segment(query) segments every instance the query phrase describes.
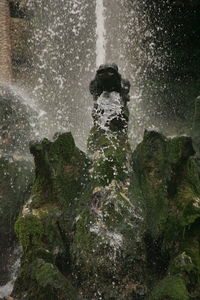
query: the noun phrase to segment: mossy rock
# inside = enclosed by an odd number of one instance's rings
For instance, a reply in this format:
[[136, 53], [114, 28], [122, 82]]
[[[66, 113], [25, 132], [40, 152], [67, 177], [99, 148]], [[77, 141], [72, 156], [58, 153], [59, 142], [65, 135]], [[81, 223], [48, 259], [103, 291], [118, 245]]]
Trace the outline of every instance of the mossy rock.
[[[126, 185], [118, 186], [118, 182], [113, 180], [109, 185], [94, 188], [90, 186], [81, 200], [76, 223], [76, 229], [70, 251], [73, 258], [74, 273], [76, 273], [81, 285], [81, 289], [84, 289], [88, 299], [94, 297], [97, 286], [100, 294], [104, 295], [105, 299], [110, 299], [108, 289], [116, 298], [119, 293], [123, 294], [123, 291], [127, 295], [125, 289], [126, 284], [122, 285], [119, 278], [127, 276], [126, 281], [133, 280], [138, 280], [142, 286], [142, 274], [144, 274], [141, 245], [142, 227], [142, 219], [139, 208], [135, 208], [134, 203], [128, 196], [128, 189]], [[135, 268], [137, 264], [137, 272], [135, 272]]]
[[12, 156], [2, 156], [0, 159], [0, 226], [0, 247], [1, 257], [0, 266], [1, 270], [0, 279], [0, 286], [4, 285], [10, 280], [11, 266], [13, 263], [13, 256], [16, 257], [13, 253], [17, 246], [17, 241], [16, 236], [14, 230], [14, 225], [23, 206], [25, 202], [29, 199], [31, 192], [31, 187], [33, 179], [33, 165], [31, 161], [24, 161], [21, 157], [17, 158]]
[[[135, 200], [142, 208], [146, 230], [144, 242], [146, 246], [147, 279], [147, 284], [150, 288], [157, 280], [161, 282], [162, 286], [170, 284], [170, 278], [163, 280], [168, 273], [183, 280], [188, 298], [190, 294], [198, 300], [199, 292], [199, 263], [200, 259], [199, 250], [199, 206], [200, 188], [199, 183], [200, 175], [199, 162], [198, 158], [194, 157], [195, 152], [192, 146], [192, 140], [188, 137], [183, 137], [167, 138], [156, 132], [145, 132], [144, 139], [138, 146], [133, 154], [133, 168], [134, 172], [130, 189]], [[181, 296], [169, 296], [155, 292], [151, 299], [162, 299], [167, 296], [170, 299], [182, 299]]]
[[31, 145], [31, 152], [34, 156], [35, 164], [36, 167], [31, 199], [24, 207], [21, 215], [18, 219], [15, 225], [15, 229], [20, 242], [23, 248], [23, 254], [20, 268], [17, 280], [14, 287], [13, 293], [14, 297], [21, 299], [28, 297], [29, 300], [40, 299], [42, 300], [46, 298], [54, 300], [59, 299], [77, 299], [75, 291], [72, 286], [71, 279], [69, 279], [71, 264], [69, 253], [69, 245], [71, 241], [75, 211], [78, 199], [87, 181], [89, 161], [83, 152], [76, 148], [73, 137], [70, 133], [57, 135], [53, 142], [45, 139], [40, 143], [35, 143]]
[[33, 166], [32, 162], [23, 160], [18, 160], [13, 157], [6, 156], [0, 158], [0, 187], [1, 191], [0, 204], [0, 212], [1, 216], [0, 221], [0, 227], [3, 229], [2, 234], [5, 232], [6, 236], [11, 235], [9, 238], [12, 239], [14, 235], [12, 234], [13, 230], [12, 226], [13, 226], [20, 211], [20, 210], [25, 202], [30, 196], [31, 186], [33, 179]]
[[[30, 148], [36, 162], [36, 176], [32, 193], [32, 202], [27, 206], [28, 210], [16, 223], [16, 229], [24, 249], [24, 255], [13, 295], [23, 300], [22, 287], [32, 300], [40, 293], [45, 299], [48, 288], [52, 299], [65, 299], [63, 294], [72, 293], [69, 299], [93, 299], [136, 299], [141, 300], [166, 299], [175, 300], [198, 299], [200, 294], [199, 283], [200, 274], [199, 231], [200, 166], [199, 161], [194, 155], [191, 138], [187, 137], [168, 138], [157, 132], [145, 132], [144, 139], [138, 146], [132, 156], [127, 136], [102, 132], [99, 128], [93, 126], [89, 140], [90, 161], [86, 155], [77, 149], [70, 133], [58, 135], [53, 143], [46, 139]], [[33, 295], [37, 285], [38, 294]]]
[[185, 168], [191, 157], [194, 153], [191, 138], [185, 137], [177, 137], [168, 139], [158, 132], [148, 132], [146, 131], [144, 135], [144, 140], [137, 147], [133, 154], [133, 169], [135, 172], [136, 183], [133, 188], [136, 198], [141, 199], [138, 201], [142, 202], [143, 209], [146, 215], [146, 226], [153, 236], [158, 236], [163, 229], [169, 217], [169, 212], [175, 204], [176, 207], [175, 198], [179, 197], [181, 202], [181, 197], [178, 196], [178, 190], [181, 190], [183, 178], [187, 176]]
[[33, 207], [37, 208], [47, 203], [57, 203], [61, 206], [65, 206], [66, 208], [73, 207], [74, 203], [74, 199], [78, 196], [87, 180], [87, 170], [89, 162], [84, 153], [77, 148], [75, 146], [74, 140], [71, 133], [63, 133], [65, 134], [58, 135], [54, 142], [51, 142], [45, 138], [41, 143], [32, 144], [30, 150], [34, 157], [36, 168], [36, 177], [34, 182], [32, 194], [33, 200]]
[[[138, 192], [142, 191], [142, 197], [135, 194], [136, 198], [139, 196], [146, 216], [145, 219], [147, 228], [153, 235], [157, 235], [160, 229], [160, 227], [166, 220], [168, 211], [167, 196], [167, 182], [170, 170], [167, 161], [166, 155], [166, 151], [167, 139], [159, 133], [155, 132], [145, 132], [144, 138], [143, 142], [139, 144], [133, 154], [133, 168], [138, 185], [139, 185]], [[134, 188], [135, 192], [136, 190], [135, 186]]]
[[153, 290], [150, 295], [148, 299], [149, 300], [162, 300], [166, 299], [175, 300], [188, 300], [190, 299], [184, 282], [181, 278], [174, 276], [167, 276], [167, 277], [160, 281]]
[[40, 209], [34, 209], [24, 213], [17, 221], [15, 225], [15, 229], [20, 242], [23, 247], [23, 254], [20, 268], [13, 292], [13, 296], [20, 299], [27, 299], [31, 300], [48, 298], [54, 300], [59, 299], [76, 299], [76, 293], [71, 284], [67, 277], [70, 269], [70, 261], [67, 248], [68, 249], [69, 246], [67, 238], [67, 222], [64, 220], [62, 212], [58, 208], [47, 205], [46, 209], [44, 206]]
[[23, 246], [23, 252], [25, 253], [29, 250], [34, 251], [34, 248], [38, 247], [41, 245], [41, 241], [42, 237], [44, 234], [44, 229], [42, 224], [39, 218], [33, 215], [27, 215], [19, 218], [15, 224], [15, 230], [18, 237], [22, 246]]
[[70, 299], [74, 300], [78, 299], [77, 294], [75, 290], [72, 286], [70, 282], [58, 269], [55, 264], [46, 262], [42, 259], [37, 259], [27, 263], [23, 263], [20, 270], [20, 273], [16, 281], [14, 289], [12, 295], [17, 298], [23, 300], [23, 299], [36, 300], [34, 299], [42, 300], [46, 299], [55, 300], [63, 300]]
[[114, 133], [111, 131], [106, 131], [102, 129], [95, 125], [91, 130], [88, 140], [88, 151], [93, 161], [91, 172], [91, 177], [94, 186], [105, 186], [110, 184], [114, 180], [120, 181], [124, 181], [129, 177], [131, 170], [130, 163], [131, 149], [128, 140], [127, 134], [123, 132]]
[[[79, 284], [79, 288], [87, 299], [95, 298], [96, 291], [106, 299], [120, 297], [124, 293], [121, 299], [126, 299], [128, 293], [123, 285], [120, 281], [120, 277], [127, 277], [124, 281], [137, 280], [142, 286], [142, 276], [135, 273], [133, 265], [137, 265], [140, 274], [142, 274], [143, 265], [136, 262], [142, 261], [141, 254], [141, 244], [142, 218], [140, 208], [135, 207], [133, 198], [130, 197], [129, 191], [130, 177], [132, 170], [130, 165], [131, 151], [126, 133], [114, 133], [110, 131], [104, 131], [95, 125], [91, 130], [88, 142], [88, 151], [92, 161], [90, 172], [90, 181], [78, 203], [75, 230], [70, 250], [71, 256], [73, 260], [73, 273], [76, 274]], [[138, 294], [133, 291], [129, 294]]]

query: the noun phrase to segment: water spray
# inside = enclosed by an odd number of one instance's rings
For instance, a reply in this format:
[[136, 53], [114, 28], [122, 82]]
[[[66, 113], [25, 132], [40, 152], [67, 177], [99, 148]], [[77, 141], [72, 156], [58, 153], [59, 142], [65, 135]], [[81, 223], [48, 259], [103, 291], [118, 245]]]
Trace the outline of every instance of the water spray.
[[105, 9], [104, 5], [103, 0], [96, 0], [96, 65], [97, 67], [100, 65], [105, 63], [106, 51], [106, 38], [105, 19]]

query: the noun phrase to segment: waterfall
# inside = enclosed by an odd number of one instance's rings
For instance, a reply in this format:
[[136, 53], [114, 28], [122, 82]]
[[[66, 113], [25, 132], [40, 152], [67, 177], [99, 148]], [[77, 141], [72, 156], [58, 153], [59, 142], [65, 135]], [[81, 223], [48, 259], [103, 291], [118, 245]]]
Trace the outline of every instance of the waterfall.
[[4, 286], [0, 286], [0, 298], [6, 297], [7, 300], [7, 296], [10, 295], [13, 289], [13, 286], [15, 281], [17, 277], [17, 273], [19, 269], [20, 265], [20, 257], [21, 251], [19, 246], [17, 246], [14, 250], [11, 256], [12, 257], [14, 258], [14, 262], [15, 263], [11, 264], [10, 269], [11, 272], [10, 281], [7, 282]]
[[96, 67], [98, 67], [100, 65], [105, 63], [106, 51], [106, 38], [105, 19], [105, 9], [104, 5], [103, 0], [96, 0]]
[[33, 17], [30, 21], [31, 25], [31, 38], [29, 42], [29, 46], [31, 57], [32, 69], [28, 80], [31, 87], [31, 95], [35, 100], [38, 106], [41, 110], [46, 112], [42, 135], [51, 138], [56, 132], [71, 131], [79, 147], [84, 150], [86, 147], [86, 137], [92, 122], [91, 117], [91, 98], [88, 90], [89, 82], [92, 78], [95, 66], [95, 9], [95, 1], [81, 0], [75, 0], [63, 1], [57, 0], [53, 1], [45, 0], [28, 0], [28, 11], [34, 12]]

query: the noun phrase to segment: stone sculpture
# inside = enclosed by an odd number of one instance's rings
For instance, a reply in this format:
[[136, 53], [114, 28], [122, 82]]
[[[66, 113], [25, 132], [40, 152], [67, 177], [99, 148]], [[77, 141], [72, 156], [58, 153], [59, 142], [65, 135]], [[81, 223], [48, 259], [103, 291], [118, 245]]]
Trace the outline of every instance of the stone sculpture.
[[124, 129], [126, 130], [127, 128], [129, 117], [129, 111], [126, 103], [130, 100], [129, 94], [130, 88], [130, 82], [127, 80], [122, 78], [121, 74], [118, 72], [118, 68], [116, 64], [105, 64], [100, 66], [96, 73], [95, 78], [91, 82], [89, 88], [94, 100], [94, 106], [92, 115], [94, 120], [95, 125], [99, 125], [101, 127], [105, 130], [110, 127], [113, 131]]

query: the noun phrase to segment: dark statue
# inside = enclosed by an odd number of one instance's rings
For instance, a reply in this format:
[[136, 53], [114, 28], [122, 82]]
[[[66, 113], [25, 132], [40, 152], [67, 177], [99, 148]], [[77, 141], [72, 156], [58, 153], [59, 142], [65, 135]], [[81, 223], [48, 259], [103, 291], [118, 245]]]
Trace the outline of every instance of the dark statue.
[[105, 64], [100, 66], [96, 73], [95, 78], [91, 81], [89, 86], [90, 92], [93, 96], [94, 102], [94, 106], [92, 115], [94, 120], [94, 123], [101, 126], [103, 121], [104, 129], [109, 128], [115, 131], [116, 130], [127, 129], [129, 117], [129, 111], [126, 103], [130, 101], [129, 90], [130, 92], [130, 82], [127, 80], [122, 78], [121, 74], [118, 71], [118, 66], [115, 64]]

